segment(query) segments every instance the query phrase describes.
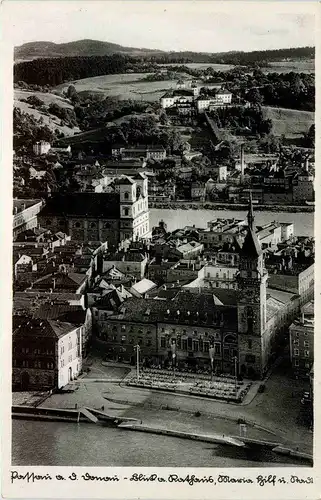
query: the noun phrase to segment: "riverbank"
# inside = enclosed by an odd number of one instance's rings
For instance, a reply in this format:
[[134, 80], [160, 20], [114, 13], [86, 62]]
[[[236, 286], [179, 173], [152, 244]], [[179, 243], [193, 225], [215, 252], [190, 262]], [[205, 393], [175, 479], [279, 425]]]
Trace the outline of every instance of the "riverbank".
[[[219, 210], [242, 211], [247, 210], [248, 206], [247, 204], [240, 204], [205, 202], [194, 202], [187, 200], [181, 201], [173, 201], [159, 202], [149, 201], [149, 208], [152, 209], [186, 210]], [[314, 205], [286, 205], [272, 204], [274, 205], [266, 204], [255, 204], [254, 207], [255, 211], [277, 212], [294, 213], [313, 213], [315, 209]]]

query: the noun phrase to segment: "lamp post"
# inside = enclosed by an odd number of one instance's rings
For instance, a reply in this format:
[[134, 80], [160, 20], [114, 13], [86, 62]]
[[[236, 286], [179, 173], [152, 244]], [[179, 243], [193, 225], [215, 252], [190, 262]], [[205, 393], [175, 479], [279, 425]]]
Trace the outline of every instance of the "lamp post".
[[134, 347], [136, 350], [136, 369], [137, 381], [139, 381], [139, 356], [140, 348], [139, 344], [135, 345]]

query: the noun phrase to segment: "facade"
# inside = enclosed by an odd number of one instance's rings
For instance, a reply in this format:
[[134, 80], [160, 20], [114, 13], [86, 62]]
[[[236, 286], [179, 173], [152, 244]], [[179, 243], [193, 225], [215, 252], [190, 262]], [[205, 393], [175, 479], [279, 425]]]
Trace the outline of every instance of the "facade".
[[199, 96], [196, 102], [197, 104], [197, 112], [201, 113], [212, 108], [220, 107], [230, 105], [232, 101], [232, 93], [226, 90], [219, 90], [214, 97], [205, 96]]
[[37, 217], [43, 205], [43, 201], [38, 199], [33, 200], [31, 199], [13, 199], [13, 234], [14, 240], [18, 234], [28, 229], [34, 228], [38, 226], [38, 219]]
[[298, 203], [313, 202], [315, 198], [314, 193], [314, 179], [313, 175], [309, 172], [308, 165], [306, 165], [305, 169], [299, 174], [298, 178], [297, 183], [293, 185], [293, 202]]
[[49, 142], [43, 141], [39, 141], [33, 145], [33, 151], [35, 155], [39, 156], [47, 154], [51, 148], [51, 146]]
[[189, 103], [193, 102], [194, 98], [194, 91], [192, 90], [178, 89], [179, 90], [169, 91], [167, 92], [161, 97], [160, 102], [162, 108], [164, 109], [172, 107], [178, 102], [181, 104], [185, 103]]
[[210, 363], [209, 350], [211, 344], [215, 346], [214, 370], [218, 372], [231, 370], [231, 366], [234, 362], [233, 357], [237, 351], [236, 328], [236, 314], [235, 309], [215, 307], [212, 295], [199, 295], [181, 292], [171, 300], [149, 299], [145, 300], [133, 298], [129, 300], [121, 306], [119, 312], [110, 314], [98, 308], [94, 312], [93, 316], [96, 321], [98, 339], [105, 351], [110, 357], [135, 362], [135, 345], [140, 345], [141, 359], [153, 360], [165, 365], [171, 357], [171, 343], [176, 341], [177, 364], [204, 365], [208, 367]]
[[134, 239], [147, 238], [149, 233], [148, 182], [144, 174], [137, 174], [132, 178], [124, 176], [115, 180], [115, 193], [76, 193], [52, 197], [47, 203], [39, 215], [39, 221], [41, 226], [54, 232], [62, 231], [70, 236], [72, 240], [83, 242], [103, 242], [108, 241], [110, 247], [117, 246], [123, 239]]
[[314, 302], [312, 301], [303, 306], [301, 309], [301, 316], [292, 323], [289, 329], [290, 343], [290, 357], [294, 376], [298, 378], [309, 378], [312, 368], [313, 370], [314, 356]]
[[71, 324], [53, 320], [43, 320], [17, 317], [17, 326], [13, 332], [13, 388], [22, 391], [32, 390], [59, 389], [78, 376], [81, 370], [82, 359], [81, 354], [81, 336], [80, 329]]
[[203, 201], [205, 200], [205, 195], [206, 191], [205, 184], [201, 182], [193, 182], [191, 185], [191, 198], [192, 200]]
[[222, 245], [224, 243], [235, 243], [235, 238], [242, 239], [245, 234], [246, 228], [245, 224], [245, 220], [227, 219], [222, 219], [218, 218], [220, 219], [215, 219], [207, 223], [207, 229], [201, 231], [199, 236], [200, 242], [204, 244], [204, 248], [207, 249], [212, 248], [218, 245]]
[[103, 275], [113, 267], [117, 268], [120, 272], [126, 275], [134, 276], [138, 279], [142, 279], [144, 277], [147, 263], [147, 256], [139, 252], [129, 251], [131, 252], [118, 252], [114, 254], [103, 254], [102, 259], [102, 267], [101, 271]]

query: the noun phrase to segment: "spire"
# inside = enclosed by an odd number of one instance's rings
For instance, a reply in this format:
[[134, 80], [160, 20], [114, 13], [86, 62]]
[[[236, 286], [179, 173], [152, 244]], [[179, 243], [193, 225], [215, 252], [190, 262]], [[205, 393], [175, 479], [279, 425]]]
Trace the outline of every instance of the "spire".
[[240, 254], [248, 258], [256, 258], [263, 253], [259, 241], [255, 232], [253, 224], [254, 220], [254, 216], [252, 202], [252, 197], [250, 191], [249, 204], [249, 208], [247, 217], [248, 219], [248, 229]]
[[249, 229], [253, 230], [254, 215], [253, 211], [252, 198], [252, 194], [250, 190], [249, 199], [249, 207], [248, 214], [247, 216]]

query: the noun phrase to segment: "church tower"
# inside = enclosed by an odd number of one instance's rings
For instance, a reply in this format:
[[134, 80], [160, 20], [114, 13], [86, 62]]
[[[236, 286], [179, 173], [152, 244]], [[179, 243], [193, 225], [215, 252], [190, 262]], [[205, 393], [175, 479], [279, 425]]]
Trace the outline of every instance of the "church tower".
[[239, 373], [250, 378], [262, 375], [264, 371], [267, 361], [265, 357], [264, 335], [266, 324], [266, 290], [268, 274], [264, 266], [263, 252], [255, 232], [254, 221], [254, 217], [251, 194], [250, 193], [249, 208], [247, 217], [248, 221], [248, 228], [244, 243], [240, 252], [239, 271], [237, 278], [238, 288], [237, 308], [238, 324]]

